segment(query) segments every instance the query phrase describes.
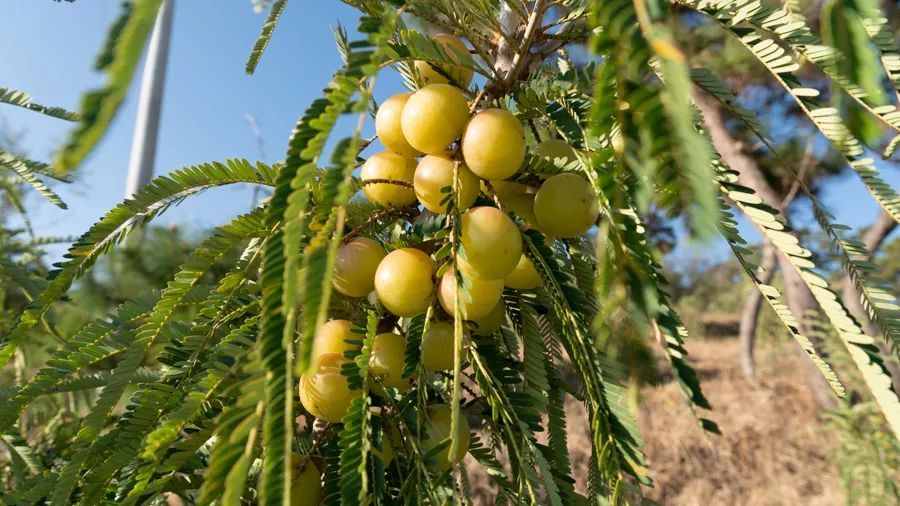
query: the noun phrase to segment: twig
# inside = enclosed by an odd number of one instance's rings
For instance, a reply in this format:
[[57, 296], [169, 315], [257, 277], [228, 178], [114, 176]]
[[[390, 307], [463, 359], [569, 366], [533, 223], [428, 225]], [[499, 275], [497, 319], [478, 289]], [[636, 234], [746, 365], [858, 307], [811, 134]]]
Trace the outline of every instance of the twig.
[[362, 180], [362, 185], [377, 184], [391, 184], [401, 186], [410, 189], [414, 189], [413, 183], [407, 181], [387, 179], [380, 179], [376, 178], [374, 179], [368, 179]]
[[479, 104], [486, 95], [486, 89], [481, 89], [474, 99], [469, 109], [469, 114], [473, 114], [477, 108]]
[[349, 233], [345, 234], [342, 240], [345, 243], [357, 235], [363, 230], [374, 223], [383, 218], [395, 214], [400, 215], [407, 214], [411, 216], [413, 215], [413, 208], [390, 208], [383, 210], [376, 213], [371, 216], [361, 224], [354, 228]]
[[545, 0], [536, 0], [534, 8], [529, 17], [521, 45], [518, 49], [513, 57], [511, 68], [505, 77], [504, 81], [507, 86], [517, 77], [523, 65], [526, 60], [525, 56], [529, 53], [531, 43], [539, 25], [545, 6]]

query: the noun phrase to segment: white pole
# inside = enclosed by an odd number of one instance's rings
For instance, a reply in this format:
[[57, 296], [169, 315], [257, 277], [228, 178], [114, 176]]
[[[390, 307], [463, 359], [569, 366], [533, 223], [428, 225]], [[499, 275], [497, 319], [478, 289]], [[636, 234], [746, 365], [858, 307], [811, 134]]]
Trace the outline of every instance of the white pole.
[[163, 0], [158, 14], [150, 41], [143, 72], [126, 187], [125, 196], [130, 197], [150, 181], [152, 177], [158, 136], [160, 115], [173, 17], [173, 0]]

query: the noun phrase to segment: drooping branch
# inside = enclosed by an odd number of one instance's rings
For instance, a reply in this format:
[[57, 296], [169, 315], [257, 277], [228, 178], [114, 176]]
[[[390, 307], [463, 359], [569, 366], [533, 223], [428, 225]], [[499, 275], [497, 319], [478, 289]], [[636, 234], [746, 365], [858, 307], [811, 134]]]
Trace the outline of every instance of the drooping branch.
[[[784, 201], [766, 179], [763, 171], [758, 162], [745, 151], [743, 144], [728, 131], [725, 122], [725, 115], [720, 105], [708, 95], [697, 92], [694, 97], [697, 106], [703, 115], [705, 124], [715, 148], [721, 156], [722, 160], [738, 173], [738, 183], [753, 189], [762, 200], [777, 209], [789, 225], [790, 218], [785, 212]], [[800, 323], [801, 333], [806, 333], [803, 318], [807, 311], [817, 307], [815, 299], [797, 269], [783, 254], [779, 253], [777, 257], [784, 284], [786, 302], [791, 312]], [[835, 407], [836, 403], [829, 387], [811, 361], [803, 359], [802, 363], [811, 389], [820, 408], [826, 409]], [[765, 237], [765, 231], [759, 230], [761, 236]], [[803, 353], [799, 348], [795, 348], [799, 353]]]
[[[757, 329], [763, 301], [762, 293], [753, 286], [744, 302], [739, 324], [739, 353], [741, 369], [746, 379], [754, 380], [756, 375], [756, 367], [754, 353]], [[759, 281], [768, 285], [774, 277], [776, 268], [778, 264], [777, 251], [770, 241], [766, 241], [763, 245], [761, 255]]]
[[[872, 321], [862, 303], [862, 299], [856, 284], [848, 273], [843, 282], [842, 302], [856, 319], [861, 323], [865, 333], [873, 337], [878, 331], [877, 325]], [[867, 250], [874, 256], [885, 240], [897, 226], [897, 222], [885, 211], [881, 210], [877, 219], [862, 235], [861, 240]], [[900, 369], [895, 362], [887, 362], [886, 364], [890, 373], [895, 391], [900, 392]], [[876, 344], [886, 357], [891, 355], [887, 346], [880, 340], [876, 340]], [[872, 260], [871, 257], [865, 260]]]

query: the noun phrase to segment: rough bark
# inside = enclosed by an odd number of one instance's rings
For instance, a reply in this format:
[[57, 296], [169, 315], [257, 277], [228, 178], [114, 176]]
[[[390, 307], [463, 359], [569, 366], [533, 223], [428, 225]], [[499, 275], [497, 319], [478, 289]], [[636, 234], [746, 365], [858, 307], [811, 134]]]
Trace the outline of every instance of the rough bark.
[[[878, 332], [877, 325], [871, 320], [862, 304], [860, 294], [848, 273], [844, 280], [842, 295], [842, 300], [846, 308], [860, 323], [867, 334], [874, 337]], [[887, 212], [881, 210], [877, 219], [866, 231], [862, 236], [861, 240], [871, 255], [875, 254], [890, 233], [896, 228], [897, 224]], [[891, 375], [895, 391], [900, 392], [900, 368], [895, 362], [889, 360], [886, 364]], [[883, 342], [875, 341], [884, 357], [890, 357], [891, 353], [887, 345]]]
[[[739, 354], [741, 368], [744, 375], [748, 380], [754, 380], [756, 375], [754, 351], [759, 315], [764, 301], [761, 292], [754, 287], [750, 291], [744, 304], [741, 315], [739, 329]], [[770, 283], [774, 276], [778, 263], [776, 248], [767, 240], [762, 248], [760, 264], [759, 266], [761, 271], [759, 275], [760, 281], [766, 284]]]
[[[779, 210], [789, 225], [789, 217], [784, 212], [783, 199], [767, 181], [761, 168], [754, 158], [744, 151], [744, 145], [729, 132], [725, 124], [725, 116], [719, 104], [712, 98], [705, 94], [697, 92], [695, 96], [696, 102], [704, 118], [706, 127], [714, 146], [725, 163], [738, 173], [738, 183], [753, 189], [762, 200]], [[787, 306], [800, 323], [801, 333], [806, 331], [803, 319], [806, 312], [818, 305], [797, 270], [784, 255], [779, 253], [777, 257], [784, 284], [785, 297]], [[805, 356], [802, 362], [809, 385], [819, 407], [823, 409], [830, 409], [836, 407], [836, 400], [830, 388], [816, 367], [799, 347], [794, 347], [796, 352]], [[766, 235], [760, 230], [761, 235]]]

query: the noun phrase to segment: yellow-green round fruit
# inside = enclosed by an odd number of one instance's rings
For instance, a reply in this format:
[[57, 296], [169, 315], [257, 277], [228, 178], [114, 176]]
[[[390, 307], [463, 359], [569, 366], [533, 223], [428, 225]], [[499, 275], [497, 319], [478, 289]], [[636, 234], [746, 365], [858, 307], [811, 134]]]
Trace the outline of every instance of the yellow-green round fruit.
[[409, 390], [411, 385], [409, 379], [402, 377], [406, 347], [406, 340], [403, 336], [393, 333], [383, 333], [375, 336], [372, 347], [369, 364], [369, 374], [380, 377], [383, 384], [396, 389], [403, 393]]
[[527, 225], [533, 228], [538, 228], [538, 222], [534, 212], [534, 206], [535, 194], [529, 193], [515, 193], [500, 199], [506, 211], [514, 213], [519, 218], [525, 221]]
[[[423, 335], [421, 345], [421, 357], [422, 363], [425, 369], [432, 372], [450, 370], [454, 368], [454, 328], [452, 323], [441, 321], [437, 321], [432, 323]], [[463, 346], [461, 359], [463, 362], [466, 358], [467, 352]]]
[[[445, 187], [453, 187], [453, 174], [455, 162], [445, 153], [423, 156], [416, 169], [414, 179], [414, 188], [417, 197], [424, 207], [434, 213], [440, 214], [446, 211], [447, 203], [442, 201], [450, 194], [440, 191]], [[460, 194], [457, 206], [460, 211], [467, 209], [473, 204], [478, 195], [480, 181], [461, 161], [458, 170]]]
[[522, 183], [509, 182], [511, 181], [494, 180], [490, 182], [496, 196], [501, 199], [520, 194], [532, 194], [537, 190]]
[[537, 218], [540, 230], [553, 237], [566, 238], [571, 238], [579, 236], [587, 232], [596, 221], [599, 214], [598, 199], [591, 185], [581, 176], [571, 173], [562, 173], [553, 176], [545, 181], [535, 196], [534, 211]]
[[414, 157], [419, 155], [420, 153], [409, 145], [402, 132], [401, 123], [402, 112], [405, 105], [413, 93], [400, 93], [392, 96], [383, 102], [377, 111], [375, 121], [376, 134], [384, 146], [388, 150], [406, 157]]
[[299, 395], [302, 404], [307, 411], [317, 418], [334, 423], [340, 422], [347, 411], [353, 398], [359, 396], [359, 391], [350, 389], [346, 377], [341, 374], [340, 368], [345, 359], [340, 353], [323, 353], [319, 358], [315, 369], [312, 373], [301, 376], [299, 384]]
[[534, 149], [534, 155], [543, 158], [551, 163], [558, 161], [562, 166], [566, 166], [576, 160], [577, 156], [574, 150], [569, 144], [562, 140], [556, 139], [551, 139], [540, 142]]
[[469, 209], [461, 217], [461, 241], [465, 250], [467, 269], [475, 276], [485, 279], [502, 279], [514, 269], [522, 253], [522, 241], [518, 228], [507, 214], [493, 207], [481, 206]]
[[291, 464], [293, 471], [292, 475], [291, 496], [291, 506], [314, 506], [319, 504], [322, 494], [321, 472], [312, 459], [308, 456], [295, 453], [291, 455]]
[[531, 260], [523, 254], [513, 271], [504, 278], [504, 284], [511, 288], [521, 290], [529, 290], [541, 286], [542, 282], [539, 274], [535, 268]]
[[460, 89], [448, 84], [431, 84], [421, 88], [410, 97], [404, 107], [401, 118], [401, 124], [403, 135], [411, 146], [418, 151], [428, 154], [442, 153], [461, 135], [469, 118], [469, 112], [466, 99]]
[[[396, 153], [385, 151], [371, 156], [363, 165], [359, 177], [364, 181], [377, 179], [408, 182], [412, 185], [416, 164], [416, 159], [410, 157], [406, 157]], [[415, 192], [410, 188], [395, 183], [375, 183], [364, 185], [363, 190], [369, 201], [385, 207], [393, 207], [413, 204], [416, 200]]]
[[386, 256], [386, 252], [379, 243], [371, 239], [363, 237], [356, 237], [339, 246], [336, 257], [334, 273], [332, 279], [332, 284], [337, 291], [347, 296], [354, 297], [364, 297], [374, 289], [374, 280], [375, 272], [382, 259]]
[[463, 156], [470, 170], [482, 179], [495, 180], [504, 180], [515, 174], [523, 163], [525, 154], [525, 143], [524, 130], [518, 119], [511, 112], [501, 109], [486, 109], [474, 115], [465, 128], [461, 143]]
[[[465, 294], [460, 292], [459, 296], [460, 312], [465, 320], [477, 320], [488, 315], [500, 299], [503, 288], [503, 279], [488, 280], [469, 275], [463, 272], [463, 276], [469, 285], [467, 289], [470, 300], [467, 300]], [[456, 287], [455, 271], [449, 268], [444, 274], [441, 280], [439, 292], [439, 300], [441, 305], [448, 314], [453, 315], [454, 291]]]
[[[435, 404], [427, 408], [427, 437], [421, 442], [427, 451], [436, 447], [450, 436], [451, 426], [451, 409], [449, 405], [443, 404]], [[449, 444], [435, 456], [436, 464], [439, 469], [445, 470], [462, 461], [468, 450], [470, 440], [469, 427], [464, 416], [461, 412], [457, 429], [457, 437], [458, 443], [457, 452], [451, 456]]]
[[375, 289], [380, 301], [388, 311], [398, 316], [409, 317], [425, 311], [431, 303], [434, 289], [434, 282], [433, 277], [435, 269], [434, 263], [430, 257], [422, 251], [411, 248], [402, 248], [389, 253], [379, 265], [375, 275]]
[[[425, 84], [444, 83], [449, 83], [446, 75], [452, 78], [452, 84], [466, 89], [471, 82], [474, 74], [473, 70], [466, 67], [447, 64], [437, 64], [433, 65], [425, 61], [416, 61], [414, 65]], [[461, 55], [470, 53], [461, 39], [449, 34], [439, 34], [431, 37], [433, 41], [441, 45], [443, 50], [452, 58], [456, 57], [457, 53]]]
[[477, 336], [487, 336], [491, 335], [501, 328], [505, 320], [506, 313], [505, 308], [505, 303], [502, 298], [501, 299], [488, 315], [481, 319], [474, 321], [475, 325], [472, 333]]
[[352, 339], [358, 340], [362, 336], [352, 332], [353, 326], [351, 322], [347, 320], [331, 320], [322, 325], [315, 334], [313, 344], [313, 364], [323, 355], [327, 353], [336, 353], [342, 355], [347, 351], [358, 349], [360, 345], [347, 342], [347, 340]]

